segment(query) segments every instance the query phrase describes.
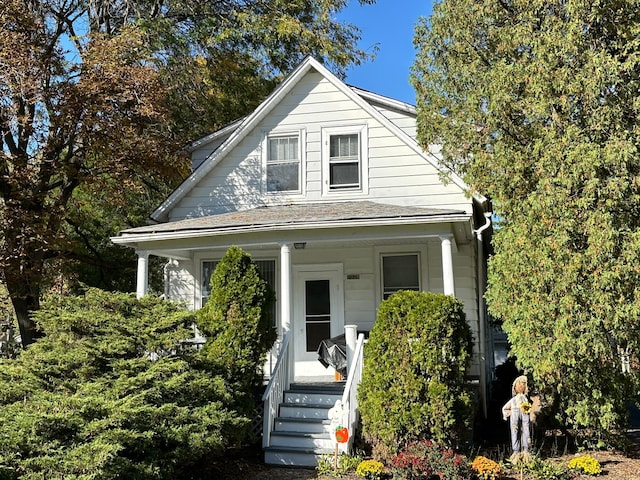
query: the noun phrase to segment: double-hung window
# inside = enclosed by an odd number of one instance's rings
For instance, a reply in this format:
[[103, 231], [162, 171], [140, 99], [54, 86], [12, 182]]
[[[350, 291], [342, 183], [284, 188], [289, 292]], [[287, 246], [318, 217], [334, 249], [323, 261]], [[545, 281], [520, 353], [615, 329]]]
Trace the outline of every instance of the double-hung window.
[[400, 290], [409, 290], [420, 291], [420, 262], [418, 253], [405, 253], [401, 254], [391, 254], [383, 255], [381, 259], [382, 263], [382, 277], [383, 299], [387, 299], [391, 295]]
[[301, 191], [301, 160], [300, 135], [297, 133], [293, 134], [280, 134], [268, 135], [266, 141], [266, 176], [267, 192], [273, 193], [280, 192], [296, 193]]
[[366, 127], [340, 127], [323, 129], [324, 165], [324, 194], [330, 194], [356, 192], [366, 192], [368, 184], [367, 179], [367, 142]]

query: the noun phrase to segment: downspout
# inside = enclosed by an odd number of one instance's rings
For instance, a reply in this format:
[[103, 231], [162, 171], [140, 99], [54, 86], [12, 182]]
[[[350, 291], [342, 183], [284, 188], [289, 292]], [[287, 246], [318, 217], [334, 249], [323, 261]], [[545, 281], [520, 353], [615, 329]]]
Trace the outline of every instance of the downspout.
[[484, 280], [483, 241], [482, 234], [491, 224], [491, 220], [492, 212], [484, 212], [485, 224], [478, 229], [474, 231], [477, 238], [477, 277], [478, 299], [479, 338], [479, 352], [482, 363], [480, 371], [480, 389], [482, 398], [483, 416], [487, 419], [487, 380], [486, 357], [486, 332], [485, 323], [486, 321], [483, 294]]

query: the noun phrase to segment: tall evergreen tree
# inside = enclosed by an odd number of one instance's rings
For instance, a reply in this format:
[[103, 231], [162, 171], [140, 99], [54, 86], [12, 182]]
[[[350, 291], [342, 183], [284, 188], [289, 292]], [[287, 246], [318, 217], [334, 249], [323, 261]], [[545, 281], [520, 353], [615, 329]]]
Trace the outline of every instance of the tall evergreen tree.
[[[593, 428], [599, 442], [613, 440], [609, 433], [620, 432], [625, 420], [625, 403], [636, 389], [640, 341], [640, 104], [637, 93], [640, 81], [640, 2], [633, 0], [500, 0], [443, 0], [435, 6], [433, 16], [418, 25], [415, 39], [419, 52], [412, 75], [418, 98], [419, 137], [423, 145], [442, 143], [444, 159], [474, 188], [491, 197], [499, 224], [494, 238], [495, 254], [490, 262], [488, 299], [490, 312], [502, 322], [520, 367], [532, 374], [537, 387], [548, 394], [560, 419], [573, 426]], [[624, 352], [631, 352], [631, 373], [623, 373]]]

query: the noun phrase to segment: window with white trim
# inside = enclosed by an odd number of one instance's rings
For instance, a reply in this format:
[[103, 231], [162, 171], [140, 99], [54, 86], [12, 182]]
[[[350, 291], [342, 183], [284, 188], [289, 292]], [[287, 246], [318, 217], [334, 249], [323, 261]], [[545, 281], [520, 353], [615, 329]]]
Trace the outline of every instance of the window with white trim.
[[[209, 298], [211, 293], [211, 288], [210, 283], [211, 277], [214, 272], [219, 260], [205, 260], [201, 262], [201, 306], [205, 305]], [[262, 278], [272, 287], [275, 293], [277, 286], [276, 260], [272, 259], [265, 259], [261, 260], [255, 259], [254, 262]], [[276, 320], [276, 312], [277, 314], [276, 301], [272, 306], [271, 318], [275, 326]]]
[[407, 290], [420, 291], [420, 263], [419, 254], [415, 253], [403, 253], [401, 254], [388, 254], [382, 255], [381, 259], [383, 299], [387, 299], [391, 295], [400, 290]]
[[301, 191], [301, 161], [300, 134], [277, 134], [269, 135], [266, 140], [266, 178], [267, 192], [285, 192], [296, 193]]
[[368, 184], [367, 177], [367, 142], [366, 127], [361, 126], [357, 127], [340, 127], [323, 129], [323, 157], [324, 193], [332, 194], [333, 193], [366, 192]]

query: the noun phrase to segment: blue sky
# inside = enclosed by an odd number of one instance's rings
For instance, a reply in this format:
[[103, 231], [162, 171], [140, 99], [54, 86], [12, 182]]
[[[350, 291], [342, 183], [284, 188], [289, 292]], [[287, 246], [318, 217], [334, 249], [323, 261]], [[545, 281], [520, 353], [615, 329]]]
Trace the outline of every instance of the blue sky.
[[361, 6], [357, 0], [349, 0], [349, 6], [338, 16], [340, 20], [356, 25], [361, 31], [360, 48], [369, 52], [373, 51], [374, 45], [378, 44], [379, 49], [375, 60], [363, 64], [347, 71], [346, 82], [351, 85], [415, 105], [415, 93], [409, 82], [409, 71], [414, 61], [416, 52], [413, 46], [414, 26], [420, 16], [428, 17], [431, 11], [433, 0], [377, 0], [375, 4]]

